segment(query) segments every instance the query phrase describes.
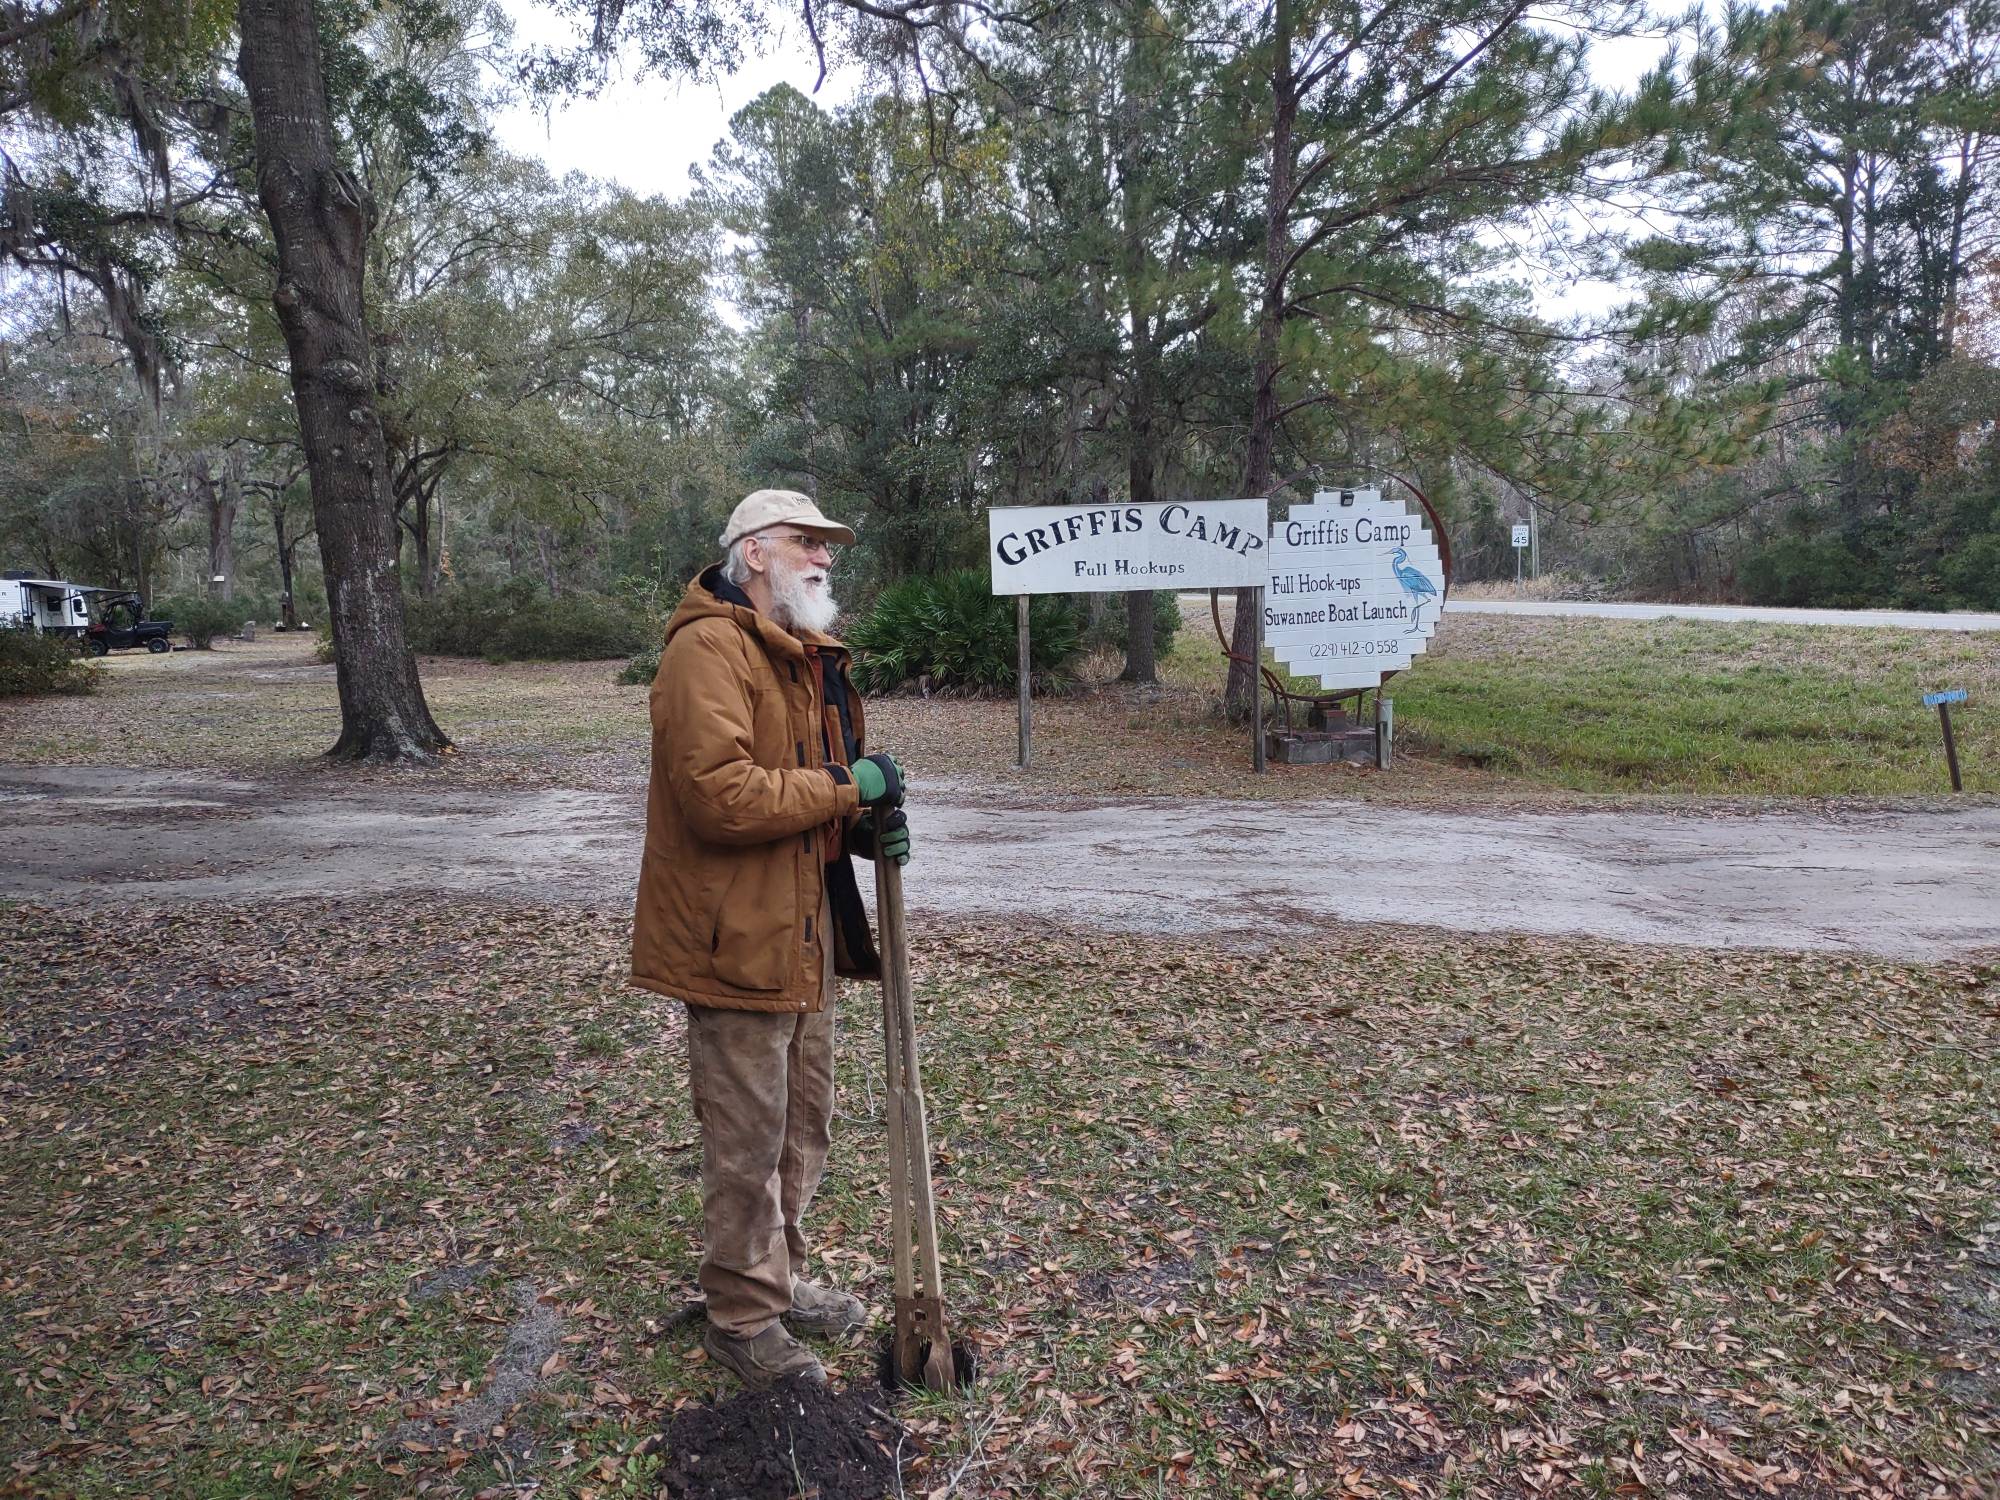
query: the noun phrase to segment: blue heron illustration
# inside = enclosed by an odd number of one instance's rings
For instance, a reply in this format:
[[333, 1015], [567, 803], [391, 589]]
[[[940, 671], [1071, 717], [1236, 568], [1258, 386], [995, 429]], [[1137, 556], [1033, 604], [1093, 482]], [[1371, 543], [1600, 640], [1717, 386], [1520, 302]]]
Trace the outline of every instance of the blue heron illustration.
[[1420, 612], [1425, 603], [1437, 596], [1438, 589], [1425, 574], [1409, 563], [1406, 548], [1398, 547], [1392, 554], [1392, 564], [1395, 575], [1411, 606], [1412, 626], [1404, 633], [1415, 633], [1420, 627]]

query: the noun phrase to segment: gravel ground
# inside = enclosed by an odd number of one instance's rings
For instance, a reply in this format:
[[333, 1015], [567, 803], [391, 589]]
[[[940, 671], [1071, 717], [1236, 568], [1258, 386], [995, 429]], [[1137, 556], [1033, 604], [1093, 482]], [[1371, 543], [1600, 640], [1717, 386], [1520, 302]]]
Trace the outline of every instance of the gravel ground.
[[[1567, 811], [1476, 814], [1342, 802], [1263, 804], [1116, 798], [1061, 807], [1001, 806], [979, 784], [934, 782], [919, 788], [912, 816], [919, 850], [907, 881], [913, 908], [946, 917], [996, 917], [1118, 931], [1205, 934], [1268, 942], [1331, 923], [1400, 923], [1470, 932], [1518, 932], [1711, 947], [1852, 951], [1904, 958], [1960, 956], [2000, 947], [2000, 808], [1742, 813], [1706, 816]], [[454, 790], [419, 781], [312, 787], [254, 777], [85, 767], [0, 770], [0, 823], [15, 854], [0, 870], [0, 897], [107, 903], [445, 889], [627, 906], [640, 862], [644, 803], [633, 794], [574, 789]]]

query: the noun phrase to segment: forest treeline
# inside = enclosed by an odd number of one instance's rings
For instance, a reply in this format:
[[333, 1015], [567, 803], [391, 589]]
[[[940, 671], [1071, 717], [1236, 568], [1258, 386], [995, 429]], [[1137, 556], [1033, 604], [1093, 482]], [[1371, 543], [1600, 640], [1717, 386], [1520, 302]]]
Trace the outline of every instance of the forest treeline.
[[[1448, 523], [1459, 579], [1513, 575], [1508, 525], [1536, 514], [1543, 560], [1614, 592], [1796, 604], [2000, 608], [2000, 0], [1808, 0], [1663, 17], [1621, 0], [967, 5], [547, 0], [580, 28], [572, 49], [515, 47], [506, 12], [481, 0], [0, 0], [6, 319], [0, 350], [0, 564], [157, 593], [216, 591], [334, 629], [350, 753], [426, 755], [441, 748], [405, 645], [403, 602], [503, 584], [656, 612], [711, 553], [721, 517], [747, 487], [795, 483], [860, 531], [839, 587], [855, 603], [900, 579], [978, 562], [989, 505], [1254, 493], [1301, 501], [1326, 482], [1420, 490]], [[508, 154], [492, 136], [494, 111], [526, 93], [553, 111], [618, 68], [675, 80], [728, 68], [777, 21], [863, 82], [838, 106], [780, 86], [743, 108], [684, 198], [649, 198]], [[1658, 66], [1624, 90], [1597, 83], [1591, 49], [1633, 35], [1669, 39]], [[1132, 599], [1129, 675], [1151, 675], [1152, 601]], [[1557, 313], [1575, 281], [1622, 289], [1600, 312]]]

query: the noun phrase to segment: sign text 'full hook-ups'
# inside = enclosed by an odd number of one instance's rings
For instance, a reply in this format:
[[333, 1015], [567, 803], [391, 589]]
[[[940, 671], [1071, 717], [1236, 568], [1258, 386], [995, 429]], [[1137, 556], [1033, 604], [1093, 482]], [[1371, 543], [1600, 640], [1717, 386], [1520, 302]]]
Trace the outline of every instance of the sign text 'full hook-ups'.
[[1097, 592], [1263, 586], [1267, 570], [1268, 505], [1262, 498], [1158, 503], [989, 509], [989, 556], [994, 595]]

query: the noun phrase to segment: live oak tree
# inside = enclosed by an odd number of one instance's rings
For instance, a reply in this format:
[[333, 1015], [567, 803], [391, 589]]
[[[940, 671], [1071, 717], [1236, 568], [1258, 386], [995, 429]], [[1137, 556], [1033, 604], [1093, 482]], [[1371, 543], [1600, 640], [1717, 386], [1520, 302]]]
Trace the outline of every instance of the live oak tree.
[[[189, 460], [173, 451], [174, 356], [155, 296], [177, 246], [212, 234], [211, 211], [234, 192], [221, 154], [185, 147], [211, 144], [226, 134], [226, 111], [213, 60], [230, 24], [228, 6], [217, 0], [188, 5], [112, 4], [107, 0], [4, 1], [0, 6], [0, 178], [0, 258], [55, 292], [60, 323], [87, 347], [102, 333], [114, 340], [143, 399], [133, 404], [102, 391], [96, 444], [114, 468], [100, 489], [63, 482], [42, 497], [63, 506], [64, 552], [79, 570], [150, 597], [167, 530], [192, 495], [198, 508], [226, 520], [235, 488], [214, 483], [212, 454]], [[233, 571], [227, 527], [212, 536], [211, 573]], [[30, 442], [65, 402], [29, 414], [23, 435]]]
[[[423, 323], [421, 309], [451, 297], [453, 277], [478, 275], [518, 243], [517, 225], [530, 199], [492, 190], [506, 171], [482, 136], [487, 89], [479, 48], [504, 42], [511, 31], [505, 14], [481, 0], [444, 0], [435, 4], [383, 6], [372, 12], [365, 43], [371, 64], [397, 78], [414, 81], [433, 103], [425, 113], [440, 119], [451, 139], [441, 140], [437, 131], [401, 128], [388, 101], [372, 102], [375, 118], [350, 128], [357, 178], [372, 207], [363, 295], [371, 311], [376, 377], [391, 477], [400, 564], [405, 539], [414, 549], [413, 582], [423, 596], [436, 591], [443, 539], [441, 486], [460, 447], [435, 440], [423, 417], [454, 404], [455, 392], [416, 392], [422, 356], [412, 342], [412, 330]], [[476, 352], [469, 346], [446, 357], [475, 378]]]
[[353, 171], [343, 164], [327, 96], [318, 20], [312, 0], [240, 0], [238, 70], [247, 91], [255, 136], [258, 197], [270, 224], [278, 261], [273, 300], [285, 337], [326, 582], [343, 727], [330, 755], [360, 759], [425, 762], [451, 747], [425, 701], [405, 632], [404, 601], [396, 554], [390, 472], [376, 396], [374, 358], [363, 298], [370, 205]]
[[258, 497], [262, 513], [271, 525], [273, 536], [273, 556], [279, 572], [279, 618], [285, 630], [296, 631], [302, 628], [298, 605], [298, 549], [315, 535], [309, 489], [301, 484], [305, 466], [301, 463], [288, 470], [246, 480], [246, 487]]

